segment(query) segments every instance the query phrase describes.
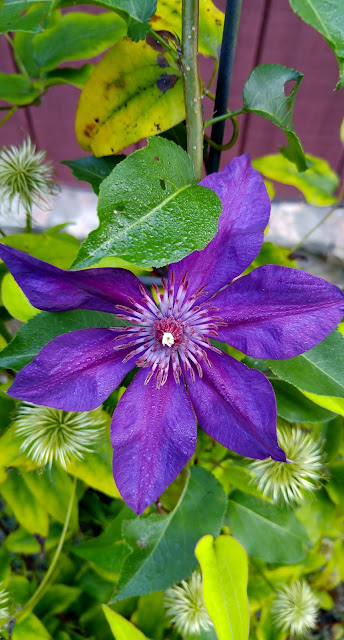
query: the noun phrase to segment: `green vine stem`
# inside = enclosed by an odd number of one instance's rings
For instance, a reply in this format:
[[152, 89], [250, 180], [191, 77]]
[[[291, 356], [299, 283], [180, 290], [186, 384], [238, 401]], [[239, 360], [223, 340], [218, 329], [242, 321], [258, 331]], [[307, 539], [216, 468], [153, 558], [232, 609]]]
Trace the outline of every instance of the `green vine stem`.
[[187, 150], [193, 164], [194, 170], [194, 178], [197, 183], [202, 179], [203, 171], [203, 127], [201, 103], [201, 91], [198, 64], [198, 39], [199, 17], [199, 0], [183, 0], [182, 5], [182, 61], [187, 133]]
[[64, 544], [70, 521], [76, 492], [77, 477], [74, 477], [70, 499], [63, 528], [60, 539], [53, 558], [48, 570], [44, 578], [33, 595], [16, 616], [16, 623], [31, 612], [43, 596], [49, 584], [50, 579], [54, 571], [62, 550]]

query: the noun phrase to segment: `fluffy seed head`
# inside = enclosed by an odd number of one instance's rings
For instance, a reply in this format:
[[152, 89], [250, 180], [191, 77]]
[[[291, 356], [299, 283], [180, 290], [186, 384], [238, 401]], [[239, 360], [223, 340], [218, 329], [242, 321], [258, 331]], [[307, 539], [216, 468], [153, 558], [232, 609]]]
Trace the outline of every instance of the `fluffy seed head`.
[[201, 575], [194, 572], [188, 581], [182, 581], [180, 586], [176, 585], [165, 592], [164, 601], [168, 616], [181, 634], [199, 635], [202, 629], [207, 631], [213, 626], [204, 604], [202, 582]]
[[301, 502], [305, 493], [313, 491], [318, 487], [323, 476], [323, 468], [324, 456], [321, 449], [321, 445], [299, 427], [293, 427], [282, 426], [277, 429], [279, 444], [286, 454], [287, 458], [291, 462], [280, 462], [268, 459], [251, 462], [250, 467], [254, 473], [258, 487], [265, 495], [270, 497], [276, 502], [281, 500], [290, 505], [294, 505]]
[[91, 451], [94, 444], [103, 434], [106, 421], [106, 415], [100, 408], [87, 412], [66, 412], [61, 410], [25, 403], [20, 407], [14, 424], [17, 435], [23, 438], [20, 449], [25, 452], [33, 461], [42, 466], [47, 464], [51, 465], [54, 460], [64, 467], [74, 458], [81, 459], [85, 453]]
[[51, 165], [45, 161], [46, 151], [37, 151], [29, 137], [20, 147], [13, 146], [0, 148], [0, 210], [6, 214], [13, 213], [19, 214], [21, 208], [30, 217], [33, 203], [41, 209], [49, 208], [50, 196], [56, 194], [58, 188], [52, 178], [53, 174]]
[[278, 590], [276, 598], [273, 603], [272, 608], [273, 621], [276, 627], [297, 637], [302, 637], [316, 626], [316, 622], [318, 609], [318, 602], [316, 597], [309, 586], [305, 581], [298, 581], [290, 586], [285, 586]]
[[5, 589], [2, 588], [2, 584], [0, 581], [0, 632], [4, 627], [4, 625], [10, 614], [8, 606], [9, 601], [9, 597], [8, 594]]

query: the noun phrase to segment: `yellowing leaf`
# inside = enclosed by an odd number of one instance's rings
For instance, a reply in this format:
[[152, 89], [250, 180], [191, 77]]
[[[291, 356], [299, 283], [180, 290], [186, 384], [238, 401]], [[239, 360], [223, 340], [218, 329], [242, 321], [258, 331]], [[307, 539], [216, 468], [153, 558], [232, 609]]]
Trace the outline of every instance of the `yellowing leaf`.
[[340, 398], [325, 396], [317, 395], [313, 393], [306, 392], [300, 389], [301, 392], [314, 403], [324, 408], [341, 415], [344, 416], [344, 399]]
[[[204, 55], [208, 55], [214, 58], [218, 58], [218, 50], [221, 44], [224, 21], [224, 14], [209, 0], [201, 0], [199, 8], [199, 52]], [[156, 13], [151, 20], [151, 24], [156, 31], [165, 30], [175, 33], [181, 38], [181, 16], [182, 0], [158, 0]]]
[[7, 273], [2, 279], [1, 288], [1, 292], [3, 304], [9, 313], [15, 318], [23, 322], [27, 321], [39, 312], [39, 310], [32, 306], [29, 301], [16, 282], [11, 274]]
[[249, 614], [247, 592], [248, 566], [247, 553], [240, 543], [230, 536], [221, 535], [215, 539], [210, 535], [206, 535], [197, 544], [195, 554], [201, 566], [203, 577], [203, 592], [205, 605], [212, 620], [219, 640], [247, 640], [249, 629]]
[[33, 534], [39, 534], [46, 537], [49, 531], [49, 518], [46, 509], [38, 502], [29, 489], [24, 480], [23, 476], [20, 472], [13, 468], [9, 473], [6, 480], [1, 486], [1, 493], [5, 501], [11, 508], [18, 522], [24, 526], [27, 531]]
[[182, 121], [185, 117], [182, 80], [181, 73], [169, 54], [161, 55], [144, 41], [134, 43], [125, 37], [109, 51], [95, 68], [81, 93], [76, 118], [76, 135], [79, 143], [83, 149], [92, 151], [96, 157], [114, 154], [145, 137], [167, 130]]
[[102, 605], [102, 608], [111, 629], [116, 640], [147, 640], [146, 636], [129, 621], [116, 612], [106, 605]]
[[67, 465], [67, 471], [73, 475], [80, 479], [88, 485], [114, 498], [121, 498], [112, 475], [112, 450], [109, 438], [105, 437], [97, 446], [96, 450], [86, 454], [83, 459], [79, 460], [75, 458]]
[[338, 178], [336, 174], [325, 160], [311, 155], [307, 155], [307, 159], [313, 164], [304, 172], [299, 172], [294, 163], [289, 160], [281, 154], [275, 155], [270, 155], [255, 159], [252, 164], [264, 177], [285, 184], [293, 185], [301, 191], [307, 202], [319, 206], [323, 206], [332, 204], [337, 201], [334, 193], [338, 185]]

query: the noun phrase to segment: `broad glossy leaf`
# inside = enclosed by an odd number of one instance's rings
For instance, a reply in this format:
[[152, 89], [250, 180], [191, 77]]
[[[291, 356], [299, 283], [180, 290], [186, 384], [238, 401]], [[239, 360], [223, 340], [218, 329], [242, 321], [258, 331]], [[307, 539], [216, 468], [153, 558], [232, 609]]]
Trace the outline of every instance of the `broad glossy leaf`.
[[90, 156], [69, 160], [63, 161], [60, 163], [69, 167], [74, 175], [78, 180], [87, 182], [91, 185], [94, 192], [98, 195], [101, 182], [107, 177], [118, 163], [125, 159], [126, 156], [122, 155], [116, 156], [100, 157]]
[[[54, 0], [4, 0], [3, 4], [0, 9], [0, 33], [4, 33], [10, 31], [25, 31], [35, 33], [41, 31], [45, 25], [45, 20], [54, 3]], [[26, 10], [32, 7], [34, 10], [27, 13], [22, 13]]]
[[113, 453], [109, 436], [106, 435], [97, 445], [97, 448], [84, 456], [83, 460], [73, 459], [67, 466], [67, 470], [70, 474], [75, 476], [83, 481], [89, 486], [113, 498], [121, 498], [113, 478], [112, 471], [112, 461]]
[[277, 412], [280, 417], [290, 422], [315, 423], [329, 421], [335, 417], [334, 413], [320, 407], [311, 401], [302, 393], [292, 385], [282, 380], [271, 380], [272, 385], [275, 393], [277, 404]]
[[23, 322], [26, 322], [39, 313], [39, 310], [33, 307], [10, 273], [6, 273], [1, 282], [1, 291], [2, 303], [9, 313], [15, 318]]
[[59, 335], [84, 328], [120, 326], [121, 323], [112, 314], [94, 311], [80, 310], [56, 313], [42, 312], [31, 319], [25, 326], [21, 327], [11, 342], [0, 353], [0, 367], [13, 369], [14, 371], [18, 371], [32, 360], [46, 344]]
[[23, 525], [27, 531], [33, 534], [39, 534], [46, 537], [49, 530], [49, 519], [47, 511], [36, 499], [29, 489], [20, 472], [13, 468], [9, 473], [5, 482], [1, 486], [1, 495], [10, 507], [19, 523]]
[[303, 354], [294, 358], [279, 361], [275, 360], [267, 360], [268, 365], [275, 374], [282, 379], [298, 387], [303, 391], [329, 396], [344, 398], [344, 337], [337, 329], [324, 340], [316, 346]]
[[124, 558], [131, 550], [129, 546], [122, 537], [121, 530], [123, 520], [134, 517], [133, 512], [125, 505], [116, 517], [99, 536], [81, 543], [71, 549], [72, 553], [90, 562], [96, 570], [100, 569], [103, 573], [107, 574], [108, 578], [113, 582], [118, 580], [119, 575]]
[[12, 636], [12, 640], [52, 640], [52, 637], [39, 619], [35, 615], [31, 613], [26, 617], [16, 623], [14, 627]]
[[325, 38], [329, 45], [336, 55], [339, 68], [339, 80], [336, 88], [338, 89], [344, 86], [344, 31], [343, 8], [342, 0], [289, 0], [292, 9], [308, 24], [314, 28]]
[[205, 605], [214, 625], [219, 640], [247, 640], [249, 629], [249, 611], [247, 593], [248, 563], [247, 553], [238, 541], [231, 537], [222, 535], [215, 539], [208, 534], [197, 543], [195, 554], [201, 566], [203, 579], [203, 592]]
[[[282, 65], [270, 64], [263, 64], [256, 67], [252, 72], [244, 87], [243, 96], [244, 111], [255, 113], [269, 120], [282, 129], [287, 138], [287, 146], [280, 149], [283, 154], [296, 165], [299, 171], [305, 171], [308, 165], [307, 160], [302, 149], [301, 144], [294, 131], [292, 120], [293, 107], [298, 89], [303, 76], [300, 72]], [[285, 93], [285, 84], [288, 80], [296, 83], [287, 97]]]
[[216, 235], [221, 206], [220, 199], [212, 190], [193, 184], [193, 169], [190, 157], [172, 142], [161, 138], [151, 138], [147, 147], [134, 153], [114, 168], [110, 176], [101, 183], [99, 195], [98, 210], [100, 225], [97, 230], [93, 231], [82, 245], [74, 266], [79, 268], [95, 264], [104, 256], [117, 255], [139, 266], [160, 266], [179, 260], [194, 250], [201, 250]]
[[276, 154], [255, 159], [252, 164], [263, 176], [281, 183], [293, 185], [302, 192], [307, 202], [319, 206], [324, 206], [332, 204], [336, 202], [335, 191], [338, 185], [338, 176], [324, 159], [309, 155], [306, 156], [311, 165], [305, 172], [298, 171], [295, 164], [282, 155]]
[[93, 152], [96, 157], [114, 154], [145, 137], [156, 134], [172, 127], [184, 119], [185, 113], [181, 72], [169, 54], [162, 56], [145, 42], [134, 43], [125, 37], [109, 51], [95, 68], [80, 96], [76, 117], [76, 134], [78, 142], [84, 150]]
[[106, 605], [102, 605], [102, 608], [111, 629], [116, 640], [147, 640], [146, 636], [136, 627], [128, 620], [115, 611], [113, 611], [110, 607]]
[[124, 561], [115, 601], [135, 595], [143, 595], [152, 591], [162, 590], [188, 577], [196, 566], [194, 551], [197, 541], [205, 534], [219, 535], [226, 504], [226, 497], [221, 486], [212, 474], [201, 468], [194, 467], [190, 473], [178, 504], [169, 515], [163, 516], [154, 514], [147, 517], [139, 517], [127, 523], [124, 529], [125, 538], [134, 551]]
[[[199, 6], [199, 42], [198, 49], [201, 54], [211, 56], [217, 59], [222, 38], [224, 19], [224, 14], [209, 0], [203, 0]], [[151, 23], [155, 31], [165, 30], [177, 34], [181, 40], [181, 16], [182, 4], [181, 0], [158, 0], [156, 12], [151, 21]]]
[[[24, 105], [29, 104], [35, 100], [39, 95], [39, 88], [36, 83], [34, 83], [26, 76], [18, 74], [7, 74], [0, 72], [0, 99], [15, 105]], [[1, 16], [1, 9], [0, 14]]]
[[24, 56], [29, 55], [31, 59], [28, 70], [32, 72], [49, 71], [56, 68], [60, 64], [67, 61], [86, 59], [98, 55], [124, 37], [127, 32], [127, 24], [117, 13], [105, 13], [98, 15], [92, 15], [80, 12], [73, 12], [60, 17], [60, 19], [52, 19], [52, 24], [41, 33], [34, 35], [19, 33], [15, 39], [15, 52], [28, 64]]
[[338, 398], [326, 396], [319, 395], [314, 393], [309, 393], [305, 391], [301, 390], [302, 393], [309, 399], [316, 404], [328, 410], [341, 415], [344, 416], [344, 398]]
[[292, 511], [285, 508], [281, 508], [252, 496], [237, 491], [231, 494], [228, 504], [227, 517], [232, 534], [243, 544], [249, 555], [271, 563], [278, 563], [293, 564], [302, 560], [305, 556], [309, 540], [305, 530]]

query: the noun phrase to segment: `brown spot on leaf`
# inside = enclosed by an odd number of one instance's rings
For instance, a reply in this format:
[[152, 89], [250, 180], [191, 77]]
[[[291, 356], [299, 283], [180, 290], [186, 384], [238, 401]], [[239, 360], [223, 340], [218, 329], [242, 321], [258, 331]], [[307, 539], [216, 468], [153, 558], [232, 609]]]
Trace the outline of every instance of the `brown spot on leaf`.
[[159, 123], [154, 123], [154, 125], [159, 133], [160, 131], [161, 133], [161, 128]]
[[86, 137], [90, 138], [92, 137], [92, 133], [95, 128], [96, 125], [93, 123], [92, 123], [88, 125], [87, 124], [83, 132]]
[[164, 73], [158, 78], [157, 82], [157, 86], [159, 90], [163, 93], [173, 88], [178, 80], [179, 79], [177, 75], [173, 74], [170, 74]]
[[170, 66], [168, 61], [166, 59], [162, 54], [159, 54], [157, 57], [157, 63], [160, 68], [166, 68]]

